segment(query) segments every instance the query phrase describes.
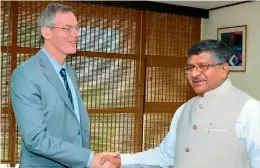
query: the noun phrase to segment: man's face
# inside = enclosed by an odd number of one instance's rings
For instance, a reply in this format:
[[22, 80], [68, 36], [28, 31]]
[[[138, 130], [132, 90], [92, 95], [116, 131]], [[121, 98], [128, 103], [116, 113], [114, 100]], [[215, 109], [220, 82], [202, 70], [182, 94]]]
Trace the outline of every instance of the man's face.
[[[192, 55], [189, 60], [188, 66], [195, 67], [193, 68], [188, 72], [187, 73], [187, 77], [191, 86], [197, 94], [202, 96], [207, 92], [216, 88], [222, 84], [225, 80], [226, 79], [228, 74], [229, 68], [228, 64], [217, 65], [216, 64], [212, 58], [212, 53], [208, 52], [204, 52], [198, 55]], [[209, 66], [205, 68], [205, 65], [215, 65], [217, 66]], [[198, 72], [199, 67], [204, 67], [203, 71], [201, 68]]]
[[55, 50], [61, 54], [65, 55], [72, 54], [76, 52], [76, 47], [77, 41], [79, 34], [77, 27], [78, 29], [78, 24], [77, 20], [75, 16], [72, 12], [58, 12], [56, 15], [56, 23], [51, 30], [50, 34], [51, 34], [49, 41]]

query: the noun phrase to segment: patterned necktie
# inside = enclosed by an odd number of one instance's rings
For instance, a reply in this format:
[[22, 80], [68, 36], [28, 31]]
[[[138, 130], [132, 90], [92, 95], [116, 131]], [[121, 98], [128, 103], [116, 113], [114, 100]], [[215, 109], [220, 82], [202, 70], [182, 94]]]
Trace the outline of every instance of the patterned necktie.
[[61, 77], [63, 78], [66, 90], [67, 90], [68, 96], [72, 104], [73, 108], [74, 108], [73, 100], [72, 96], [71, 91], [68, 84], [66, 71], [65, 68], [62, 68], [60, 71]]

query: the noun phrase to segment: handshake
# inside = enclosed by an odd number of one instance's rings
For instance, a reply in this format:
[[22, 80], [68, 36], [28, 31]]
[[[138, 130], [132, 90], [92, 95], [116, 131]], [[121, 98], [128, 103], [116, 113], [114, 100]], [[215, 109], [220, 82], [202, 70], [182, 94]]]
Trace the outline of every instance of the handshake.
[[121, 163], [120, 152], [101, 152], [103, 153], [98, 153], [94, 155], [92, 162], [90, 166], [90, 168], [119, 168], [121, 167]]

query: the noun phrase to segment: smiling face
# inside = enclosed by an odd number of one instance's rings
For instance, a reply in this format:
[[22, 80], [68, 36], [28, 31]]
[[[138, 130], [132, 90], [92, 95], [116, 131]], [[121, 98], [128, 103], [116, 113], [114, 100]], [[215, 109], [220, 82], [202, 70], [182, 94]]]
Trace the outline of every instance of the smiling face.
[[205, 65], [209, 64], [210, 65], [214, 65], [216, 64], [214, 60], [212, 58], [212, 53], [210, 52], [203, 52], [197, 55], [191, 55], [189, 59], [188, 65], [195, 66], [197, 66], [188, 73], [187, 72], [187, 77], [191, 86], [197, 94], [202, 96], [207, 92], [216, 88], [222, 84], [227, 78], [229, 67], [226, 63], [221, 65], [215, 66], [209, 66], [208, 69], [202, 72], [200, 72], [195, 68], [201, 65]]
[[45, 40], [44, 42], [45, 46], [47, 46], [48, 51], [54, 55], [59, 56], [65, 57], [69, 54], [77, 53], [76, 52], [76, 47], [77, 41], [79, 34], [79, 32], [77, 28], [78, 27], [78, 23], [76, 17], [72, 12], [68, 11], [64, 12], [60, 12], [56, 13], [55, 20], [55, 24], [52, 28], [46, 27], [45, 26], [42, 30], [42, 34]]
[[79, 34], [78, 30], [75, 29], [71, 32], [70, 32], [65, 29], [59, 29], [62, 28], [75, 28], [79, 25], [75, 16], [72, 12], [58, 12], [55, 19], [56, 21], [56, 23], [54, 27], [59, 27], [51, 29], [51, 36], [50, 43], [60, 52], [67, 55], [68, 54], [72, 54], [76, 52], [76, 47], [77, 41]]

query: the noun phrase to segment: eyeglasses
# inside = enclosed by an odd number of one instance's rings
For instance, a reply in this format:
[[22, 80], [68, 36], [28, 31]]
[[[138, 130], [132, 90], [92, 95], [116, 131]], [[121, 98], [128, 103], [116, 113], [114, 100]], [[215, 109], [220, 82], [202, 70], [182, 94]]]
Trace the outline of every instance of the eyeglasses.
[[223, 63], [220, 63], [216, 64], [202, 64], [196, 65], [198, 66], [192, 65], [186, 65], [184, 69], [187, 74], [190, 74], [193, 70], [196, 66], [196, 68], [196, 70], [199, 72], [204, 72], [208, 70], [210, 68], [208, 67], [213, 67], [221, 65], [223, 65]]
[[66, 31], [68, 32], [66, 33], [71, 33], [75, 31], [73, 30], [78, 31], [79, 31], [80, 27], [79, 26], [75, 27], [70, 26], [66, 27], [59, 27], [55, 26], [50, 28], [55, 28], [62, 29]]

